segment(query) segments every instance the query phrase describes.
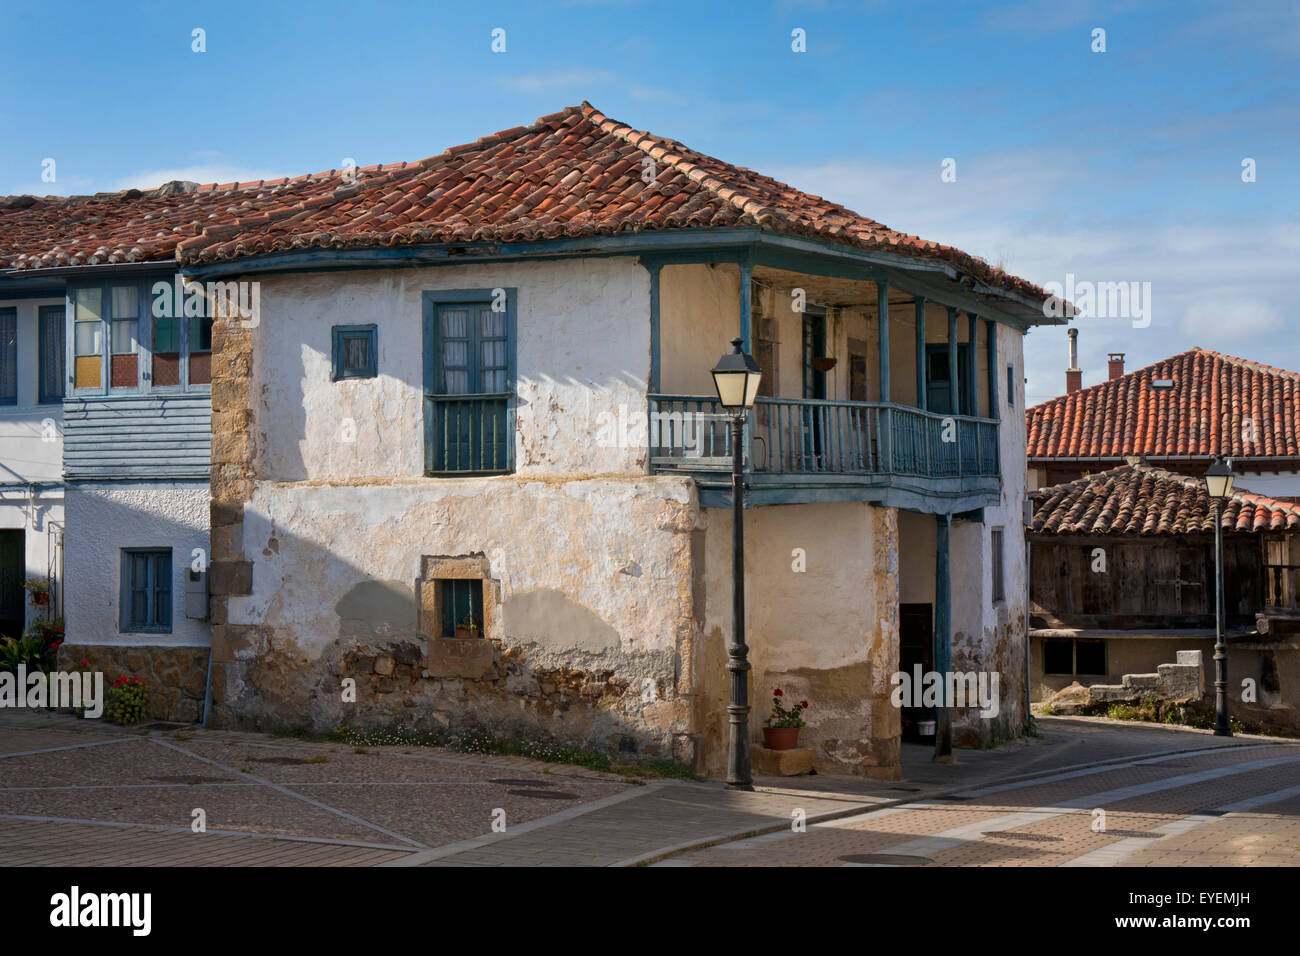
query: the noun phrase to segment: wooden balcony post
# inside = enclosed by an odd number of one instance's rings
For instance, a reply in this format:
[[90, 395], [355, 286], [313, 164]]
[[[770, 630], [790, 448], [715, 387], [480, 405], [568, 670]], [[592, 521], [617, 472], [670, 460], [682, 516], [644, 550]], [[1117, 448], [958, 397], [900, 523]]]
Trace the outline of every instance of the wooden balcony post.
[[[951, 702], [947, 698], [948, 675], [951, 669], [951, 592], [950, 569], [950, 514], [937, 514], [935, 590], [934, 669], [942, 682], [940, 705], [936, 714], [937, 721], [933, 762], [946, 763], [953, 762], [952, 749]], [[950, 322], [955, 327], [955, 310], [950, 310]]]
[[987, 334], [989, 415], [986, 417], [996, 420], [1000, 420], [1000, 408], [998, 402], [998, 379], [999, 375], [997, 351], [997, 332], [995, 320], [987, 319], [985, 321]]
[[660, 285], [661, 263], [649, 263], [645, 266], [649, 270], [650, 286], [649, 308], [650, 312], [650, 370], [648, 388], [649, 394], [657, 394], [660, 388], [661, 342]]
[[978, 394], [976, 388], [978, 361], [977, 343], [978, 339], [978, 317], [974, 314], [968, 312], [968, 371], [969, 399], [970, 405], [969, 414], [978, 418]]
[[878, 340], [879, 380], [879, 401], [890, 402], [890, 356], [888, 300], [888, 283], [884, 281], [877, 281], [877, 304], [879, 331]]
[[[888, 283], [884, 281], [877, 281], [878, 341], [879, 383], [880, 401], [884, 403], [890, 402], [890, 359], [889, 338]], [[881, 448], [881, 456], [887, 469], [893, 470], [892, 444], [893, 434], [893, 421], [888, 409], [884, 409], [882, 414], [883, 426], [879, 436]]]
[[926, 320], [925, 316], [926, 302], [925, 298], [917, 296], [915, 300], [916, 330], [916, 367], [917, 407], [923, 410], [927, 409], [926, 358]]
[[960, 397], [958, 373], [957, 308], [948, 306], [948, 359], [950, 402], [950, 414], [956, 415], [960, 414]]

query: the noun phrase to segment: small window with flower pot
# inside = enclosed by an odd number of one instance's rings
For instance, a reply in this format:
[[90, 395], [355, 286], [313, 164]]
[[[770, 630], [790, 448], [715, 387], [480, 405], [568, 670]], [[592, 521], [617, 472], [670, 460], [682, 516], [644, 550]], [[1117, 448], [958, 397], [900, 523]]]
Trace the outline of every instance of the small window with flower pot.
[[490, 578], [490, 564], [482, 554], [461, 556], [428, 556], [424, 558], [420, 584], [422, 633], [431, 640], [480, 640], [495, 636], [499, 625], [499, 589], [496, 582]]

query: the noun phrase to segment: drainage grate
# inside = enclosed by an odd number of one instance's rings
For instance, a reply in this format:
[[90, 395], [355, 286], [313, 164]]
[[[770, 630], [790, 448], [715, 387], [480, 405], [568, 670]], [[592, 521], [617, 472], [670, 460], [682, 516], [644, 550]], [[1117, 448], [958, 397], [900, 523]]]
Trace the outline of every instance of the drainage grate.
[[933, 863], [932, 858], [916, 855], [882, 853], [884, 854], [867, 854], [840, 856], [839, 860], [849, 863], [868, 865], [891, 866], [924, 866]]
[[1151, 839], [1158, 839], [1163, 838], [1166, 834], [1150, 831], [1107, 829], [1103, 831], [1104, 835], [1128, 838]]
[[982, 835], [988, 837], [993, 837], [1026, 841], [1035, 842], [1061, 842], [1064, 838], [1044, 834], [1030, 833], [1014, 831], [985, 831]]
[[506, 792], [512, 795], [542, 799], [549, 799], [572, 800], [579, 799], [579, 795], [575, 793], [561, 791], [532, 789], [527, 790], [511, 789]]

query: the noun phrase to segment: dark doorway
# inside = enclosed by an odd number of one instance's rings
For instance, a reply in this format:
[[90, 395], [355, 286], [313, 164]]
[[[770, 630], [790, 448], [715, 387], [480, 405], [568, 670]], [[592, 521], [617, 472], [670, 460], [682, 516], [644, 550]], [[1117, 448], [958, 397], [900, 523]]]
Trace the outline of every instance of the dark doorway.
[[926, 345], [927, 365], [927, 410], [941, 414], [970, 414], [972, 393], [969, 379], [968, 348], [967, 343], [959, 343], [957, 366], [958, 376], [957, 389], [958, 401], [954, 403], [953, 392], [948, 361], [949, 349], [947, 343]]
[[[919, 664], [922, 675], [933, 671], [933, 604], [899, 604], [900, 640], [899, 670], [908, 676], [909, 684], [917, 695], [921, 692], [915, 681], [915, 668]], [[933, 735], [922, 736], [918, 729], [921, 721], [935, 721], [935, 709], [931, 707], [914, 707], [905, 705], [901, 709], [903, 741], [933, 741]]]
[[5, 530], [0, 532], [0, 637], [20, 637], [23, 631], [25, 620], [25, 593], [23, 588], [25, 564], [24, 555], [24, 530]]

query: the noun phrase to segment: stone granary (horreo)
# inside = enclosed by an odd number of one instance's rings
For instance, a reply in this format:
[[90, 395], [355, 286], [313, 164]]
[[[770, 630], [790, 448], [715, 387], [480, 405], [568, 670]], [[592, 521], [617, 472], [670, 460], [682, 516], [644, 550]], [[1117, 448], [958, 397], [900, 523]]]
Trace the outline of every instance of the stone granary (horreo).
[[585, 103], [419, 161], [273, 181], [165, 188], [67, 199], [18, 197], [0, 203], [0, 261], [7, 295], [41, 283], [66, 301], [68, 540], [83, 543], [67, 585], [68, 643], [166, 671], [178, 714], [187, 708], [211, 647], [209, 725], [257, 728], [477, 728], [680, 761], [713, 776], [725, 767], [732, 568], [728, 439], [708, 372], [736, 335], [763, 367], [762, 392], [745, 433], [747, 616], [755, 736], [774, 687], [811, 704], [804, 736], [821, 770], [896, 777], [903, 718], [890, 702], [891, 675], [950, 656], [954, 670], [1001, 673], [998, 716], [954, 715], [958, 744], [1018, 733], [1026, 719], [1023, 333], [1045, 319], [1046, 292], [956, 249], [902, 234], [830, 202], [622, 124]]

